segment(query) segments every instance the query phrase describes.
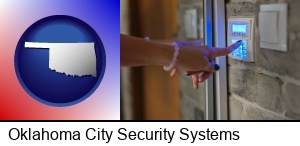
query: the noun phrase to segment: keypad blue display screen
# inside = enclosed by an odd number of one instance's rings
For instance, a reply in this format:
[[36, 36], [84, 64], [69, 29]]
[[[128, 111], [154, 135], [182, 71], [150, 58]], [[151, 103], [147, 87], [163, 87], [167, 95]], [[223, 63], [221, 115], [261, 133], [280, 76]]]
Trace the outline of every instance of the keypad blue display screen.
[[232, 24], [232, 32], [235, 33], [246, 33], [247, 28], [246, 30], [247, 27], [246, 24]]
[[[241, 45], [236, 49], [233, 51], [231, 55], [235, 57], [237, 57], [243, 59], [247, 59], [247, 50], [246, 45], [247, 47], [246, 41], [243, 40]], [[238, 41], [237, 39], [232, 39], [231, 42], [232, 40], [232, 44]]]

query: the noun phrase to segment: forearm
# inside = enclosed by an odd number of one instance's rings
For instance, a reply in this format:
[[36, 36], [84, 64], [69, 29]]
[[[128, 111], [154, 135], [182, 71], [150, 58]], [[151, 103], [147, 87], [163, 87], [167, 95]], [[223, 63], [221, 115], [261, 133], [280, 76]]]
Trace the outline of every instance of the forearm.
[[121, 66], [136, 66], [155, 65], [159, 65], [164, 66], [162, 65], [167, 65], [170, 63], [173, 56], [174, 48], [170, 45], [168, 45], [164, 43], [159, 43], [156, 41], [148, 41], [144, 39], [129, 36], [123, 35], [121, 33], [120, 39], [121, 45], [120, 49], [121, 53]]

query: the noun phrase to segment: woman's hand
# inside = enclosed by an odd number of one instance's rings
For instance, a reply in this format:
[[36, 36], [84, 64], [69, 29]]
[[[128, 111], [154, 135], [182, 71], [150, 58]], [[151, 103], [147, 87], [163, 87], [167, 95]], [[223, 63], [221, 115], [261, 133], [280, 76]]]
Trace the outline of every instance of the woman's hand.
[[[203, 44], [204, 43], [204, 39], [200, 39], [198, 40], [189, 42], [185, 42], [177, 40], [175, 42], [179, 45], [180, 47], [185, 46], [199, 46]], [[171, 78], [172, 77], [176, 74], [178, 69], [176, 68], [172, 69], [172, 70], [170, 74]], [[169, 44], [171, 44], [173, 42], [175, 41], [173, 41], [171, 42], [169, 40]], [[186, 74], [188, 74], [190, 73], [186, 71]]]
[[[228, 55], [229, 54], [233, 51], [240, 46], [241, 42], [239, 40], [238, 42], [228, 47], [224, 48], [217, 48], [204, 45], [200, 45], [194, 42], [188, 43], [183, 44], [185, 45], [180, 45], [183, 43], [181, 42], [177, 44], [180, 46], [180, 53], [177, 59], [177, 65], [176, 67], [186, 70], [186, 75], [192, 75], [194, 89], [198, 89], [198, 83], [201, 82], [205, 81], [207, 79], [215, 72], [220, 68], [218, 64], [216, 64], [213, 60], [215, 57]], [[172, 70], [171, 75], [172, 76], [176, 73], [176, 69]]]

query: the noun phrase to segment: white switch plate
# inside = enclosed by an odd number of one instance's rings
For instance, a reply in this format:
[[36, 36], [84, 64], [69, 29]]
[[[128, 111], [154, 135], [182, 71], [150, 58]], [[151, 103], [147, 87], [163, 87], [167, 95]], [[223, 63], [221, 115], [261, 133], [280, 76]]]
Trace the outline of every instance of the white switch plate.
[[197, 10], [195, 9], [189, 9], [185, 11], [184, 19], [184, 23], [186, 35], [186, 37], [192, 39], [196, 39], [198, 38], [197, 23]]
[[287, 52], [287, 4], [283, 3], [284, 4], [272, 4], [262, 5], [260, 6], [259, 21], [260, 42], [260, 48], [269, 49], [285, 52]]
[[279, 39], [278, 38], [278, 19], [277, 21], [278, 16], [278, 12], [260, 12], [259, 16], [261, 21], [260, 22], [260, 26], [259, 24], [260, 30], [260, 39], [262, 42], [269, 43], [278, 43]]

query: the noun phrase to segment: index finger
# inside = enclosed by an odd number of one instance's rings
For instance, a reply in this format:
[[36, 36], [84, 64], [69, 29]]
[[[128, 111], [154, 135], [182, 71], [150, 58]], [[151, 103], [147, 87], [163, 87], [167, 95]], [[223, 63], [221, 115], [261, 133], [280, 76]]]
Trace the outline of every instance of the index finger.
[[212, 49], [215, 51], [210, 52], [213, 54], [211, 54], [213, 58], [220, 56], [224, 56], [229, 54], [239, 47], [242, 43], [242, 40], [240, 40], [235, 43], [227, 47], [223, 48], [216, 48]]

